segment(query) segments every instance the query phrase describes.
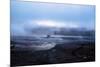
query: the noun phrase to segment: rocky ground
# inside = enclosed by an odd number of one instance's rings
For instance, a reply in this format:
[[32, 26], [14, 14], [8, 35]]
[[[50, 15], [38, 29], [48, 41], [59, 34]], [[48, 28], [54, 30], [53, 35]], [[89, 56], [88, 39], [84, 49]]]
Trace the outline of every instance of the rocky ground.
[[78, 46], [74, 47], [69, 47], [65, 45], [67, 44], [59, 44], [57, 45], [53, 48], [49, 50], [39, 51], [28, 51], [26, 50], [27, 51], [23, 50], [12, 50], [11, 48], [11, 66], [18, 66], [33, 65], [38, 65], [47, 64], [51, 64], [66, 63], [81, 62], [86, 62], [95, 61], [95, 44], [94, 42], [88, 43], [84, 42], [86, 43], [77, 43], [73, 44]]

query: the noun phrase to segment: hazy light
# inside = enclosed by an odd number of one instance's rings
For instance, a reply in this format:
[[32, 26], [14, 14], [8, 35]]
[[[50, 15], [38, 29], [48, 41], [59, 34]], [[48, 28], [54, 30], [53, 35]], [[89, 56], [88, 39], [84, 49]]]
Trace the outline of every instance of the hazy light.
[[31, 21], [31, 26], [34, 25], [36, 25], [46, 27], [50, 27], [63, 28], [78, 28], [79, 26], [80, 25], [73, 23], [75, 22], [62, 22], [49, 20], [37, 20], [35, 21]]
[[43, 20], [41, 21], [36, 21], [37, 25], [41, 26], [52, 27], [64, 27], [65, 25], [66, 24], [57, 22], [48, 20]]

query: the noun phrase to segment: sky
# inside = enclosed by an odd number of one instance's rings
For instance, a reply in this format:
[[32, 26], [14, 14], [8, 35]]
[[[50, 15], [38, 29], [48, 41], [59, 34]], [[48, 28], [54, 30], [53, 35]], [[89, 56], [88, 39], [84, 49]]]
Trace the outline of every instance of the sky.
[[64, 28], [79, 28], [94, 29], [95, 27], [95, 6], [93, 5], [81, 5], [75, 4], [77, 5], [71, 4], [63, 4], [47, 3], [31, 2], [27, 2], [17, 1], [13, 0], [12, 2], [11, 0], [11, 30], [12, 32], [18, 34], [16, 33], [20, 33], [25, 32], [25, 29], [31, 28], [35, 28], [43, 26], [45, 27], [49, 27]]

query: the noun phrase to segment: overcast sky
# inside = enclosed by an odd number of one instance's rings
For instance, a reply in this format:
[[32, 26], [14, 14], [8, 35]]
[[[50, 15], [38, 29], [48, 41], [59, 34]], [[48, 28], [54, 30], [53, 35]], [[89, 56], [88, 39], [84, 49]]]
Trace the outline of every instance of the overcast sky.
[[83, 27], [89, 29], [94, 29], [95, 19], [95, 6], [93, 5], [81, 5], [65, 4], [59, 4], [49, 3], [45, 3], [29, 2], [13, 1], [11, 1], [11, 29], [14, 29], [11, 31], [16, 30], [17, 32], [19, 31], [26, 26], [27, 28], [27, 26], [30, 27], [38, 27], [39, 25], [42, 26], [42, 25], [47, 26], [64, 27], [80, 27], [78, 28]]

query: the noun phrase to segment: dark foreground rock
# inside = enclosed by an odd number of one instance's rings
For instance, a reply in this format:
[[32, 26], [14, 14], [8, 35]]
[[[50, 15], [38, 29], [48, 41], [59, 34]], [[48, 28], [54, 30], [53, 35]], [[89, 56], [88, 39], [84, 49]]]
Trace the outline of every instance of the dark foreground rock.
[[[81, 62], [86, 62], [95, 61], [95, 44], [93, 43], [86, 43], [82, 44], [78, 43], [76, 44], [80, 46], [76, 47], [72, 47], [72, 48], [64, 46], [65, 44], [55, 45], [57, 46], [49, 50], [39, 51], [32, 51], [18, 50], [11, 50], [11, 66], [18, 66], [33, 65], [38, 65], [47, 64], [51, 64], [66, 63]], [[63, 45], [64, 47], [61, 46]]]

